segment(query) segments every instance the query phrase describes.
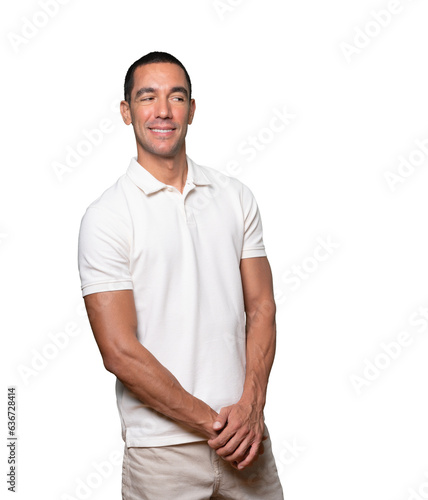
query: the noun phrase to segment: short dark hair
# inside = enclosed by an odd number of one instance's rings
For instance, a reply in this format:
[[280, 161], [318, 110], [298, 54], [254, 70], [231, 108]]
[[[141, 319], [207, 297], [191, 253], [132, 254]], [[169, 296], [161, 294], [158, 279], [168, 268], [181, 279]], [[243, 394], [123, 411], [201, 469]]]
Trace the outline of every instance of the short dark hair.
[[165, 52], [154, 51], [145, 55], [133, 63], [129, 68], [125, 76], [124, 93], [125, 100], [130, 104], [132, 90], [134, 85], [134, 71], [140, 66], [156, 63], [171, 63], [177, 65], [183, 69], [189, 88], [189, 98], [190, 100], [192, 91], [191, 82], [188, 72], [184, 66], [177, 58], [170, 54]]

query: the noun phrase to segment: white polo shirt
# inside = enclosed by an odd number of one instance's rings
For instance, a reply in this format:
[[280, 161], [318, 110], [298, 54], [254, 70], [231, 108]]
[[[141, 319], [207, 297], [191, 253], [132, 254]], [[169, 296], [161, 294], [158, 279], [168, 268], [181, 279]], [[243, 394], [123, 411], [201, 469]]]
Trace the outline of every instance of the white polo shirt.
[[[242, 285], [239, 265], [242, 258], [266, 256], [262, 233], [262, 224], [256, 200], [249, 188], [237, 179], [223, 174], [215, 169], [197, 165], [187, 156], [188, 174], [183, 193], [159, 181], [133, 158], [125, 174], [89, 206], [83, 217], [80, 230], [78, 260], [83, 296], [97, 292], [127, 289], [133, 289], [138, 321], [138, 339], [178, 380], [185, 390], [205, 402], [217, 412], [223, 407], [237, 402], [241, 398], [245, 376], [245, 315]], [[116, 387], [117, 402], [122, 424], [122, 435], [128, 447], [162, 446], [204, 440], [203, 436], [149, 408], [117, 380]]]

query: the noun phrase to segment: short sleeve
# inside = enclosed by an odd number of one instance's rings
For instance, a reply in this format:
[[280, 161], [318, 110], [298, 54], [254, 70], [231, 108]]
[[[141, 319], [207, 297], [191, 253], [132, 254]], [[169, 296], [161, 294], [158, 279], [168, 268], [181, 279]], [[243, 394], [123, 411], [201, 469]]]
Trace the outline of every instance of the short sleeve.
[[263, 231], [261, 218], [257, 203], [251, 190], [244, 184], [242, 184], [242, 202], [244, 217], [244, 235], [241, 259], [247, 258], [267, 256], [263, 240]]
[[132, 277], [130, 271], [130, 245], [129, 230], [124, 222], [119, 219], [115, 214], [102, 208], [91, 206], [87, 210], [82, 219], [79, 233], [78, 248], [78, 265], [81, 281], [82, 297], [98, 292], [128, 289], [133, 289]]

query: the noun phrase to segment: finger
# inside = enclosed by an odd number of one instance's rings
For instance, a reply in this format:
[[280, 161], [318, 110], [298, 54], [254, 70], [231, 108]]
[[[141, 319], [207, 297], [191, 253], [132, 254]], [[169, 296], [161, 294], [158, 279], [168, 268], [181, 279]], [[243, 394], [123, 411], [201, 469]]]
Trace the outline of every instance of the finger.
[[[238, 467], [238, 466], [240, 462], [237, 460], [235, 461], [229, 462], [229, 464], [233, 466], [235, 469], [239, 470]], [[250, 451], [250, 448], [248, 448], [245, 453], [244, 459], [245, 457], [246, 459], [246, 457]]]
[[238, 434], [234, 434], [223, 446], [216, 448], [216, 452], [220, 457], [224, 458], [233, 454], [238, 448], [241, 444], [241, 443], [244, 438], [245, 437]]
[[217, 418], [217, 419], [213, 424], [213, 429], [217, 431], [221, 430], [224, 426], [226, 422], [219, 418]]
[[212, 448], [216, 450], [226, 445], [235, 434], [236, 433], [236, 429], [232, 428], [229, 423], [224, 429], [223, 429], [217, 437], [213, 438], [208, 441], [208, 445]]
[[213, 428], [216, 432], [224, 428], [227, 422], [227, 417], [228, 415], [226, 411], [224, 411], [224, 408], [222, 408], [215, 421], [213, 424]]
[[226, 445], [234, 435], [234, 432], [229, 429], [226, 427], [217, 437], [212, 439], [208, 440], [208, 445], [212, 448], [216, 450]]
[[[233, 452], [227, 455], [223, 454], [221, 455], [223, 459], [231, 463], [235, 462], [239, 463], [244, 460], [247, 456], [250, 450], [251, 444], [251, 440], [248, 438], [242, 441], [236, 448]], [[223, 448], [226, 449], [226, 447]]]
[[[236, 461], [229, 462], [229, 464], [233, 467], [238, 470], [241, 470], [238, 467], [240, 462], [236, 460]], [[245, 458], [248, 454], [250, 450], [250, 448], [247, 449], [244, 459]]]
[[226, 424], [227, 420], [227, 415], [223, 414], [221, 409], [220, 414], [218, 414], [214, 423], [213, 424], [213, 429], [218, 431], [219, 430], [223, 428]]
[[241, 462], [238, 465], [238, 470], [241, 470], [250, 465], [255, 461], [258, 455], [258, 452], [259, 444], [254, 443], [251, 447], [250, 451], [246, 458]]

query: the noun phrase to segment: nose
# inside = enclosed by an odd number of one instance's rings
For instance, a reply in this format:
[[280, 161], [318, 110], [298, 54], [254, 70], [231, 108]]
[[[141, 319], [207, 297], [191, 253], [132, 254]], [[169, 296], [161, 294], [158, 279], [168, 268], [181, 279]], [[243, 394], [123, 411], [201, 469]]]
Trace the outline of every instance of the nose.
[[166, 98], [159, 98], [157, 102], [157, 104], [155, 112], [156, 118], [171, 118], [171, 107], [168, 99]]

